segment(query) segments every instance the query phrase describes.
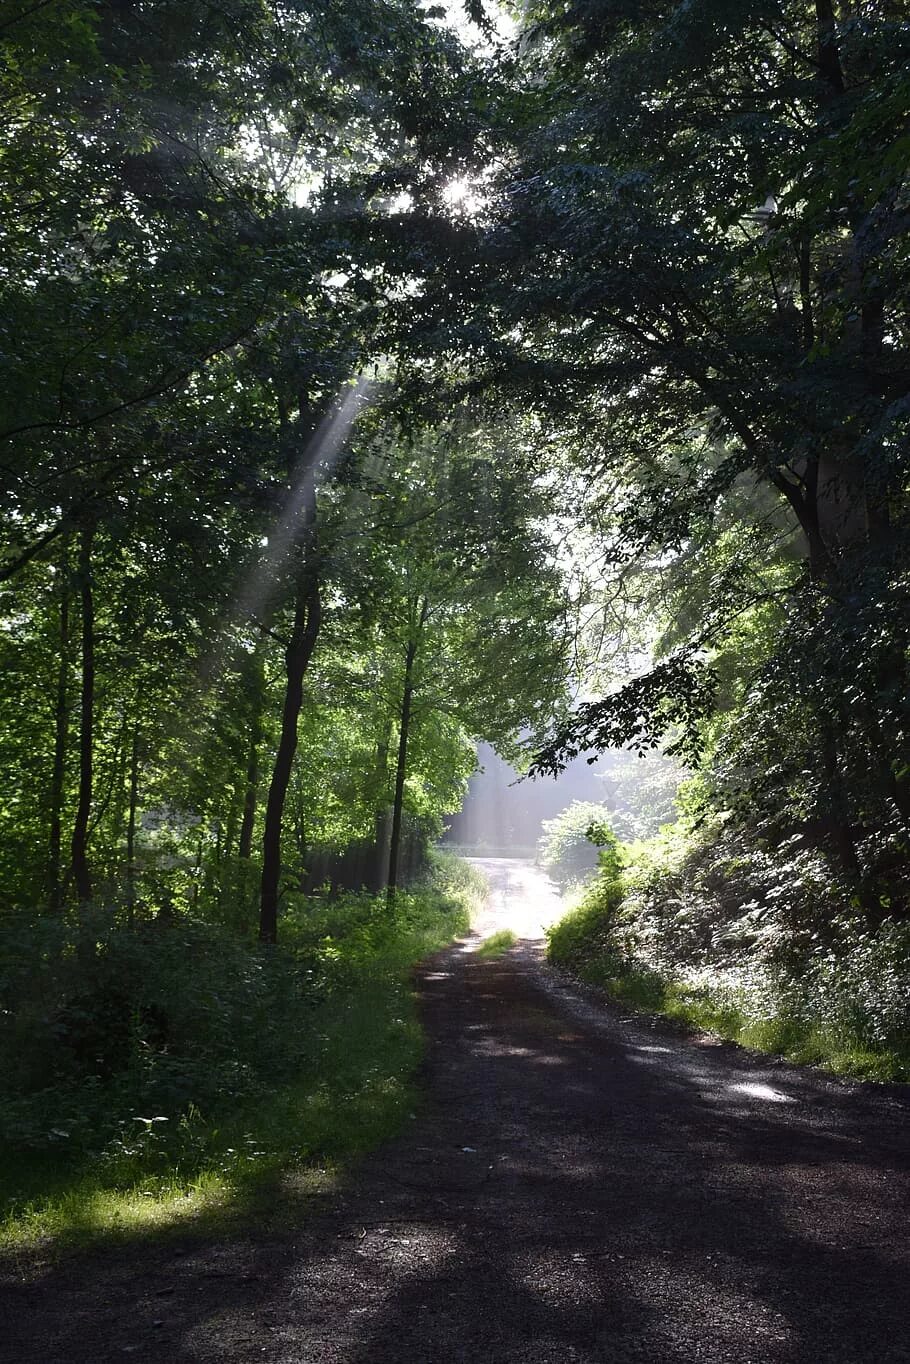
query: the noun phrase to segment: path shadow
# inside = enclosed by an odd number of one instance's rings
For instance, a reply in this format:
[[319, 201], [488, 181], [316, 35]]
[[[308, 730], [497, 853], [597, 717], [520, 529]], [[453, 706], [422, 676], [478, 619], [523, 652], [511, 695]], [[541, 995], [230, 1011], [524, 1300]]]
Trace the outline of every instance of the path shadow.
[[196, 1247], [181, 1254], [165, 1247], [118, 1265], [102, 1255], [27, 1287], [35, 1319], [30, 1342], [18, 1311], [9, 1364], [75, 1364], [130, 1359], [176, 1364], [316, 1363], [537, 1364], [650, 1361], [656, 1364], [820, 1364], [909, 1364], [910, 1272], [906, 1238], [907, 1146], [902, 1114], [805, 1073], [790, 1074], [742, 1054], [685, 1044], [608, 1019], [596, 1030], [540, 989], [531, 952], [519, 950], [492, 962], [452, 950], [422, 972], [422, 1006], [431, 1041], [424, 1070], [426, 1106], [407, 1131], [366, 1161], [326, 1207], [290, 1235]]

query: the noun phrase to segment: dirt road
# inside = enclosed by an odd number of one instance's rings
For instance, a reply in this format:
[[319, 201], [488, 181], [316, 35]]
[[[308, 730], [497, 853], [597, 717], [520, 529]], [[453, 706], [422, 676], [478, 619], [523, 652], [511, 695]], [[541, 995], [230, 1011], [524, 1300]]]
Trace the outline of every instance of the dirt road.
[[[844, 1084], [702, 1040], [686, 1040], [599, 1008], [545, 979], [534, 942], [525, 942], [500, 960], [484, 961], [460, 944], [423, 970], [419, 983], [431, 1044], [425, 1072], [426, 1104], [401, 1137], [365, 1162], [335, 1201], [295, 1233], [278, 1238], [94, 1256], [13, 1291], [3, 1358], [21, 1364], [81, 1364], [130, 1359], [165, 1364], [386, 1364], [545, 1364], [647, 1361], [651, 1364], [910, 1363], [910, 1221], [908, 1215], [908, 1100], [900, 1094]], [[545, 882], [524, 864], [486, 863], [495, 890], [483, 931], [510, 926], [534, 934], [556, 908]]]

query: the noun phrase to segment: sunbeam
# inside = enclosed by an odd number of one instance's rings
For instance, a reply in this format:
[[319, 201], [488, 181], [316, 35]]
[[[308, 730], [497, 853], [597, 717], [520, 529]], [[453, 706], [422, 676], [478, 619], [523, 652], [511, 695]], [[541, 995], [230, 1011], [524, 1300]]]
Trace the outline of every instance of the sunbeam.
[[373, 382], [361, 374], [344, 387], [306, 444], [295, 469], [285, 506], [269, 537], [261, 560], [252, 571], [239, 592], [230, 615], [231, 623], [242, 625], [260, 615], [270, 602], [280, 573], [287, 560], [298, 532], [304, 504], [306, 479], [312, 469], [317, 465], [317, 482], [324, 482], [336, 466], [359, 416], [372, 397]]

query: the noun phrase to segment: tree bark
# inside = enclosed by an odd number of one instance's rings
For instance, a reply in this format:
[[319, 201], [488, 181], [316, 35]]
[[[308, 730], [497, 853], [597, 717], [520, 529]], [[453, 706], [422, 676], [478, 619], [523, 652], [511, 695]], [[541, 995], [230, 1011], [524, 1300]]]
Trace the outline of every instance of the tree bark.
[[259, 938], [263, 943], [274, 944], [277, 940], [277, 923], [281, 861], [281, 835], [284, 807], [298, 742], [297, 726], [303, 698], [303, 680], [315, 647], [321, 623], [321, 596], [317, 565], [315, 561], [316, 513], [315, 468], [311, 468], [304, 476], [302, 515], [303, 529], [296, 580], [294, 618], [291, 638], [285, 654], [286, 684], [281, 730], [267, 801], [263, 839], [263, 859], [260, 898]]
[[262, 732], [257, 728], [251, 733], [246, 775], [246, 786], [238, 846], [238, 854], [241, 859], [247, 860], [251, 857], [254, 826], [258, 794], [258, 746]]
[[295, 791], [294, 834], [297, 863], [297, 883], [302, 893], [306, 883], [306, 866], [308, 850], [306, 812], [302, 786], [301, 774], [298, 767], [296, 774]]
[[79, 765], [79, 787], [78, 802], [71, 843], [71, 867], [79, 902], [91, 901], [92, 883], [88, 857], [88, 831], [92, 800], [93, 770], [93, 738], [95, 671], [95, 627], [92, 570], [92, 555], [95, 530], [95, 523], [89, 520], [81, 527], [79, 541], [79, 583], [81, 606], [81, 662], [82, 672], [80, 698]]
[[822, 101], [827, 102], [842, 95], [845, 90], [845, 82], [836, 33], [836, 20], [832, 0], [815, 0], [818, 70], [826, 88]]
[[247, 860], [251, 857], [253, 836], [258, 796], [259, 770], [259, 748], [262, 738], [262, 690], [261, 659], [255, 655], [253, 665], [257, 670], [255, 679], [256, 691], [254, 699], [245, 780], [244, 800], [238, 846], [238, 854], [241, 859]]
[[394, 908], [398, 880], [403, 808], [404, 790], [407, 772], [407, 757], [414, 687], [414, 666], [428, 609], [428, 603], [425, 597], [416, 621], [416, 629], [412, 629], [407, 645], [399, 728], [399, 737], [389, 854], [387, 890], [387, 911], [391, 914]]
[[389, 784], [388, 761], [392, 730], [392, 716], [388, 715], [384, 718], [382, 731], [376, 747], [376, 797], [374, 811], [374, 822], [373, 849], [369, 871], [370, 889], [378, 892], [386, 887], [389, 853]]
[[138, 799], [139, 761], [139, 731], [138, 724], [134, 724], [130, 751], [129, 770], [128, 814], [126, 836], [126, 893], [129, 923], [132, 924], [135, 910], [135, 884], [136, 880], [135, 845]]
[[59, 628], [59, 660], [56, 685], [54, 752], [50, 787], [50, 814], [48, 872], [49, 908], [54, 913], [61, 908], [63, 896], [61, 876], [62, 862], [62, 813], [69, 728], [69, 700], [70, 592], [68, 547], [64, 545], [60, 570]]

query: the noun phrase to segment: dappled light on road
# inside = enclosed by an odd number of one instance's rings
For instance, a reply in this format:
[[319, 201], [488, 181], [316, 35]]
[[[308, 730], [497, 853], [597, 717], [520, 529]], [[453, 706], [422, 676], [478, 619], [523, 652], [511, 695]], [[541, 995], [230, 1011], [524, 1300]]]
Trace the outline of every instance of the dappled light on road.
[[745, 1082], [730, 1086], [731, 1091], [772, 1103], [791, 1103], [795, 1101], [792, 1097], [764, 1083], [752, 1082]]
[[[524, 931], [524, 941], [493, 961], [455, 946], [428, 962], [418, 979], [429, 1040], [424, 1096], [404, 1131], [283, 1233], [227, 1243], [161, 1247], [137, 1265], [113, 1257], [79, 1276], [67, 1267], [17, 1291], [33, 1303], [28, 1335], [9, 1342], [16, 1364], [86, 1364], [132, 1356], [156, 1364], [494, 1364], [907, 1364], [904, 1336], [908, 1303], [906, 1101], [725, 1046], [705, 1049], [646, 1020], [632, 1021], [548, 976], [532, 943], [553, 904], [550, 887], [533, 867], [509, 861], [488, 871], [496, 893], [483, 929]], [[80, 1330], [99, 1298], [105, 1302], [105, 1354]]]

